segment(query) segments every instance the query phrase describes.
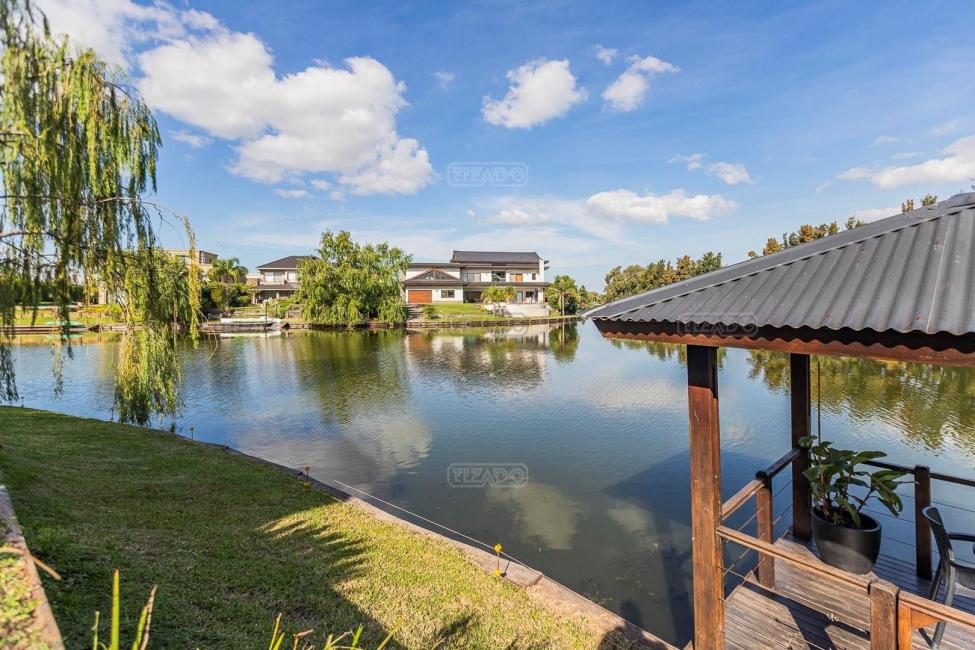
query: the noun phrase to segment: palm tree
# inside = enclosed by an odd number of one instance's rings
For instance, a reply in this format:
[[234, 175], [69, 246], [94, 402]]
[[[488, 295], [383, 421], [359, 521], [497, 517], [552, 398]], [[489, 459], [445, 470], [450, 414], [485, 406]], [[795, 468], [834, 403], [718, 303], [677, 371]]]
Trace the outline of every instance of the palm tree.
[[225, 283], [235, 283], [242, 282], [248, 271], [246, 267], [242, 266], [238, 258], [234, 257], [232, 258], [218, 258], [214, 261], [211, 269], [208, 274], [210, 280]]
[[509, 286], [500, 286], [494, 285], [486, 288], [482, 293], [482, 304], [492, 304], [492, 311], [497, 315], [503, 315], [503, 310], [502, 304], [510, 301], [514, 299], [516, 294], [515, 289]]
[[549, 298], [558, 302], [560, 314], [565, 316], [565, 306], [566, 300], [574, 299], [578, 302], [579, 295], [575, 282], [570, 276], [564, 275], [558, 275], [546, 290], [546, 293]]

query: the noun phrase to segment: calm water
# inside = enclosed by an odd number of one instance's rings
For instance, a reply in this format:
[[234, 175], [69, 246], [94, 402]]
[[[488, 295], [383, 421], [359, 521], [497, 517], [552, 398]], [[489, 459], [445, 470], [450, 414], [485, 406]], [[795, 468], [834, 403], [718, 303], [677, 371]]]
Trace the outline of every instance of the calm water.
[[[685, 368], [682, 348], [660, 344], [611, 342], [600, 337], [590, 322], [566, 326], [431, 332], [302, 332], [282, 336], [221, 339], [183, 350], [186, 406], [176, 426], [183, 432], [291, 466], [309, 466], [317, 479], [341, 481], [487, 542], [500, 541], [510, 553], [668, 640], [682, 644], [690, 638], [688, 457]], [[894, 462], [928, 464], [940, 471], [971, 476], [975, 459], [975, 371], [822, 358], [822, 425], [824, 436], [850, 447], [886, 450]], [[789, 448], [788, 360], [781, 355], [722, 350], [720, 376], [724, 488], [727, 496]], [[25, 405], [109, 419], [112, 399], [111, 368], [116, 345], [108, 338], [74, 346], [74, 359], [65, 365], [65, 393], [57, 400], [52, 393], [50, 346], [26, 343], [15, 348], [19, 385]], [[451, 488], [447, 485], [448, 465], [461, 462], [524, 463], [530, 476], [524, 487]], [[884, 553], [910, 558], [912, 533], [911, 523], [881, 517], [885, 527]], [[965, 505], [973, 500], [935, 485], [935, 500]], [[970, 512], [953, 510], [948, 522], [969, 522]], [[787, 508], [790, 493], [783, 491], [775, 503], [777, 513]]]

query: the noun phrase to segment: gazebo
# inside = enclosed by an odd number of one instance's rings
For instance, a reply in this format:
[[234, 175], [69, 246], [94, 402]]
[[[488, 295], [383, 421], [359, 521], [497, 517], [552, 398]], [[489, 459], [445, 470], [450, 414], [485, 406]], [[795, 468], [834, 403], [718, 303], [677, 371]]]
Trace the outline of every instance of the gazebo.
[[[930, 500], [930, 481], [939, 480], [975, 487], [975, 479], [943, 475], [923, 467], [896, 467], [914, 476], [917, 558], [911, 575], [879, 566], [870, 576], [856, 576], [821, 563], [809, 546], [811, 502], [808, 480], [802, 474], [809, 461], [797, 441], [811, 433], [810, 355], [834, 355], [918, 363], [975, 366], [975, 191], [680, 282], [605, 305], [587, 313], [603, 336], [685, 344], [687, 352], [695, 650], [713, 650], [726, 647], [795, 647], [796, 639], [810, 647], [910, 648], [922, 642], [917, 630], [940, 620], [948, 620], [950, 632], [942, 647], [975, 647], [975, 614], [926, 599], [926, 588], [931, 577], [931, 534], [919, 512]], [[717, 349], [724, 346], [789, 353], [791, 386], [791, 451], [722, 504]], [[771, 481], [788, 468], [792, 478], [792, 527], [785, 539], [773, 539]], [[759, 552], [757, 567], [743, 584], [726, 594], [723, 546], [728, 541]], [[755, 497], [757, 532], [755, 537], [725, 526], [724, 519]], [[834, 623], [845, 615], [861, 623], [845, 629]], [[818, 619], [810, 601], [822, 604]], [[807, 597], [801, 606], [796, 603], [804, 592]]]

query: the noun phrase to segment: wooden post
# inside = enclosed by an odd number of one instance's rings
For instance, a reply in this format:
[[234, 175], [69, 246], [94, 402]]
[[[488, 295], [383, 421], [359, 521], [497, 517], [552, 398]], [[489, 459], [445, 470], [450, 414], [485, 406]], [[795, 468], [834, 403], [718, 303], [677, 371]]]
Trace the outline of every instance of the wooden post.
[[919, 577], [930, 580], [932, 576], [931, 547], [931, 540], [930, 523], [923, 514], [923, 509], [931, 505], [931, 482], [929, 466], [915, 466], [914, 476], [915, 484], [914, 494], [915, 498], [915, 509], [914, 513], [916, 544], [916, 572]]
[[[764, 486], [756, 493], [757, 529], [759, 539], [770, 544], [774, 543], [773, 519], [772, 514], [773, 506], [771, 478], [765, 476], [760, 477]], [[774, 572], [774, 558], [764, 553], [759, 553], [757, 569], [758, 581], [763, 587], [773, 588], [775, 583]]]
[[692, 511], [691, 516], [694, 619], [694, 650], [724, 650], [722, 544], [717, 534], [721, 513], [720, 441], [717, 376], [717, 348], [689, 345], [687, 349], [691, 492]]
[[[799, 448], [799, 440], [811, 434], [811, 405], [810, 356], [805, 354], [790, 353], [791, 394], [791, 439], [793, 448]], [[811, 494], [808, 480], [803, 474], [809, 463], [808, 454], [804, 452], [792, 463], [793, 526], [792, 531], [794, 536], [807, 541], [811, 536]]]
[[889, 582], [880, 579], [872, 581], [869, 586], [870, 598], [870, 650], [897, 650], [899, 631], [897, 616], [898, 594], [899, 588]]
[[913, 646], [913, 634], [914, 628], [912, 624], [912, 617], [911, 610], [906, 604], [898, 603], [897, 612], [898, 640], [897, 650], [912, 650]]

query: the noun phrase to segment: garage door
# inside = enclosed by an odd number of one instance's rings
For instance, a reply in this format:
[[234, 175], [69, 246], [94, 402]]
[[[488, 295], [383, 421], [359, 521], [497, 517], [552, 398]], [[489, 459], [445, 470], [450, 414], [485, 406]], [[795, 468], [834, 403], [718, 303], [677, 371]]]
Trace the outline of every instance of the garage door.
[[408, 292], [408, 303], [414, 304], [417, 303], [428, 303], [432, 302], [432, 290], [418, 290], [410, 289]]

